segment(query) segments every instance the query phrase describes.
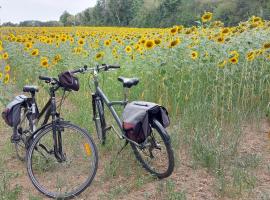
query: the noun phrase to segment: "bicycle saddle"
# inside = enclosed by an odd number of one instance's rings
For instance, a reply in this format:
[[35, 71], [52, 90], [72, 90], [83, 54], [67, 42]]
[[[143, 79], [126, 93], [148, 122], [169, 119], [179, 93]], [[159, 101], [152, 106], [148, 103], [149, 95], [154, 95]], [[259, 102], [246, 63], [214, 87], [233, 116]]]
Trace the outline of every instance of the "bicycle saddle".
[[37, 92], [39, 91], [37, 86], [30, 86], [28, 85], [23, 87], [23, 92], [28, 92], [32, 93]]
[[123, 87], [131, 88], [133, 86], [137, 85], [139, 83], [139, 79], [137, 78], [132, 78], [118, 77], [118, 81], [122, 82], [123, 83]]

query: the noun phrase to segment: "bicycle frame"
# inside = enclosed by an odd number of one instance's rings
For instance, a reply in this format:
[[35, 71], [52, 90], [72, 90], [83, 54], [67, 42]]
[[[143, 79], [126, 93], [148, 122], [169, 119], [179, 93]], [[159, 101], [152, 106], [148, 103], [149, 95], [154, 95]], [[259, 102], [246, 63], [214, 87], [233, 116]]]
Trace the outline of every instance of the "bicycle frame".
[[[129, 139], [125, 136], [125, 131], [122, 126], [122, 121], [117, 113], [114, 108], [114, 105], [118, 105], [123, 106], [125, 107], [128, 102], [127, 95], [127, 88], [124, 88], [124, 100], [122, 101], [110, 101], [108, 98], [99, 86], [98, 75], [98, 73], [95, 69], [94, 72], [94, 78], [95, 92], [96, 93], [92, 94], [92, 100], [94, 103], [97, 98], [101, 98], [102, 102], [104, 102], [109, 109], [118, 126], [121, 131], [121, 134], [119, 134], [115, 129], [116, 134], [118, 135], [120, 139], [125, 139], [130, 142], [134, 144], [139, 147], [143, 147], [145, 143], [139, 144]], [[92, 108], [95, 109], [94, 107]], [[96, 105], [92, 105], [94, 106]], [[95, 110], [94, 111], [95, 113]]]
[[51, 87], [50, 90], [50, 98], [43, 108], [41, 112], [39, 113], [35, 98], [35, 93], [31, 93], [31, 98], [28, 99], [29, 108], [27, 104], [27, 109], [26, 116], [25, 115], [24, 120], [30, 112], [30, 114], [31, 120], [29, 120], [30, 124], [29, 123], [32, 132], [30, 138], [26, 141], [24, 142], [28, 143], [28, 142], [31, 138], [35, 136], [35, 134], [39, 132], [39, 129], [36, 130], [36, 127], [39, 121], [44, 114], [45, 114], [45, 118], [42, 124], [41, 123], [41, 127], [45, 127], [49, 120], [50, 116], [52, 116], [52, 120], [54, 147], [54, 154], [57, 159], [57, 160], [61, 162], [65, 160], [65, 156], [63, 154], [62, 150], [61, 127], [58, 127], [57, 123], [59, 122], [60, 116], [56, 109], [56, 104], [55, 93], [60, 87], [61, 86], [57, 86], [55, 87]]

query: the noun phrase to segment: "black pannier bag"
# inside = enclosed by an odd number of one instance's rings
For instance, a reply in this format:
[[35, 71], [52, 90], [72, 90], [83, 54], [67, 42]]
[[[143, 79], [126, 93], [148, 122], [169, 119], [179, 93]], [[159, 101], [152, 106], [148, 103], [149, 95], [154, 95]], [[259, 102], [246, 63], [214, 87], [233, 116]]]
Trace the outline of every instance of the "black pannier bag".
[[28, 98], [24, 95], [18, 95], [20, 96], [16, 96], [14, 100], [10, 102], [2, 113], [2, 117], [6, 123], [7, 124], [12, 127], [17, 127], [21, 120], [21, 106], [27, 99]]
[[142, 101], [134, 101], [132, 102], [127, 104], [123, 112], [123, 128], [125, 131], [126, 135], [129, 139], [138, 143], [143, 143], [147, 137], [151, 134], [151, 130], [150, 123], [153, 118], [157, 119], [162, 125], [166, 128], [170, 123], [167, 110], [163, 107], [155, 103]]

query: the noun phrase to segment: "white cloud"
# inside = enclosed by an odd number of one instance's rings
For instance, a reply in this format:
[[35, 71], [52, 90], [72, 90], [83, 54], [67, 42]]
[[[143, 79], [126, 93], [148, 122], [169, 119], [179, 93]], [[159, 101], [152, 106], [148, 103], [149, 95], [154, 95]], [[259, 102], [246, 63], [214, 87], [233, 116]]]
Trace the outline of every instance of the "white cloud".
[[60, 15], [66, 10], [72, 14], [75, 14], [89, 7], [93, 7], [96, 3], [96, 0], [0, 0], [0, 6], [3, 8], [0, 8], [0, 16], [1, 22], [9, 22], [17, 23], [21, 21], [28, 20], [38, 20], [42, 21], [55, 20], [59, 20]]

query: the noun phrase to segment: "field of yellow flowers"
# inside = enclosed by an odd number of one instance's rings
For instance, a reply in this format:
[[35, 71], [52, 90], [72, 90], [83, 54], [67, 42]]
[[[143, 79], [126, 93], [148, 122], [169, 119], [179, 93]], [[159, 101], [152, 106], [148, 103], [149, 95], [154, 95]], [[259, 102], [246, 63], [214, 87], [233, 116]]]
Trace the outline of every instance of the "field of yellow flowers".
[[[86, 64], [90, 66], [104, 63], [121, 65], [121, 70], [105, 73], [100, 76], [103, 87], [112, 99], [122, 98], [121, 87], [115, 78], [120, 75], [129, 77], [136, 76], [140, 78], [140, 84], [136, 87], [131, 89], [130, 100], [139, 99], [157, 102], [167, 107], [173, 123], [177, 128], [171, 130], [175, 149], [186, 148], [195, 163], [207, 168], [217, 177], [219, 191], [225, 195], [228, 190], [233, 190], [237, 195], [246, 189], [251, 189], [256, 186], [253, 177], [248, 170], [232, 164], [232, 159], [237, 159], [238, 145], [242, 135], [241, 125], [244, 121], [252, 119], [260, 119], [264, 116], [270, 95], [270, 22], [254, 16], [234, 27], [225, 27], [221, 21], [212, 21], [212, 13], [207, 12], [201, 17], [201, 22], [198, 26], [186, 27], [179, 25], [166, 29], [151, 28], [89, 27], [2, 27], [0, 38], [0, 90], [4, 93], [5, 89], [12, 85], [21, 89], [24, 84], [41, 84], [37, 78], [39, 74], [55, 76], [64, 70], [78, 68]], [[76, 106], [76, 112], [69, 115], [69, 119], [73, 120], [82, 126], [92, 130], [90, 106], [90, 98], [89, 77], [79, 75], [81, 86], [79, 93], [70, 97], [72, 104]]]

